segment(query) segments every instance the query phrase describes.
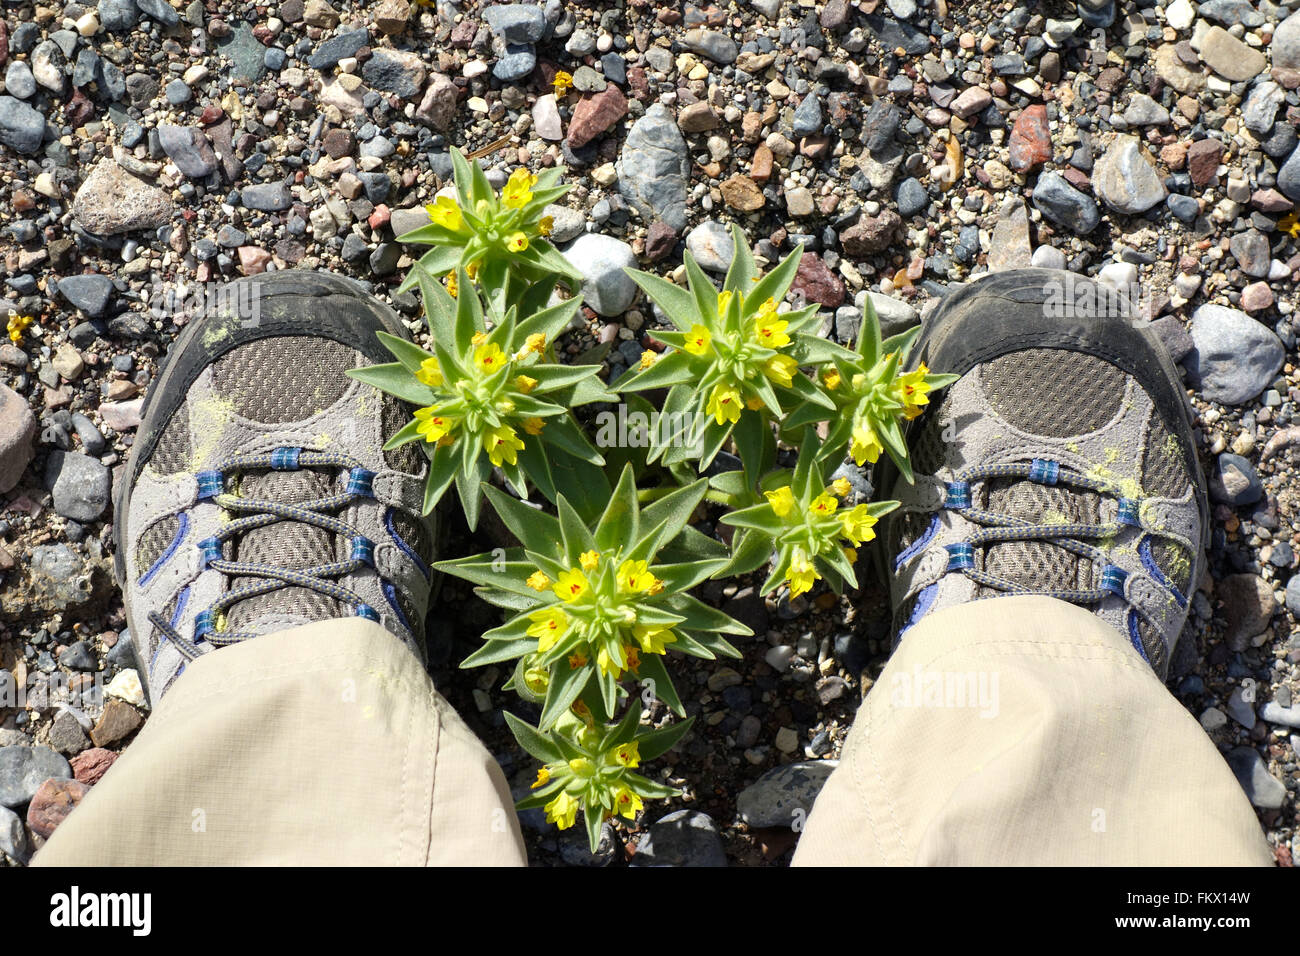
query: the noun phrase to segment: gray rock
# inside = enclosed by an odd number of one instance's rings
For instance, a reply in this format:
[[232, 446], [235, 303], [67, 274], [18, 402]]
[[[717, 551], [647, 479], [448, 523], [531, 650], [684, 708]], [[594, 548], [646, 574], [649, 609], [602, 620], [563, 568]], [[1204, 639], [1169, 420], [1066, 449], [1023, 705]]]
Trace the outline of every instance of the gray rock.
[[[1290, 199], [1296, 202], [1300, 202], [1300, 145], [1298, 145], [1278, 173], [1277, 182], [1278, 189]], [[0, 128], [3, 128], [3, 121], [0, 117]]]
[[1274, 32], [1270, 47], [1273, 67], [1300, 70], [1300, 11], [1297, 11], [1280, 24]]
[[0, 95], [0, 144], [27, 155], [38, 152], [43, 142], [45, 130], [45, 120], [43, 115], [17, 98], [7, 95]]
[[139, 15], [135, 0], [99, 0], [98, 7], [98, 16], [101, 24], [106, 31], [113, 32], [127, 31], [134, 27], [138, 21]]
[[1216, 21], [1228, 28], [1238, 23], [1248, 27], [1259, 27], [1266, 21], [1264, 17], [1249, 0], [1203, 0], [1197, 6], [1197, 13], [1200, 17]]
[[55, 512], [63, 517], [86, 523], [97, 520], [108, 507], [111, 488], [111, 473], [102, 463], [85, 455], [55, 450], [48, 458], [45, 476], [45, 485], [52, 493]]
[[619, 191], [639, 210], [647, 222], [660, 219], [677, 232], [684, 230], [687, 219], [687, 189], [690, 161], [687, 145], [672, 115], [664, 105], [656, 103], [632, 126], [622, 149], [618, 163]]
[[1226, 706], [1227, 714], [1248, 730], [1253, 729], [1257, 720], [1253, 704], [1245, 699], [1246, 693], [1242, 687], [1236, 687], [1230, 694]]
[[15, 60], [10, 63], [5, 75], [5, 86], [6, 92], [19, 99], [26, 100], [35, 94], [37, 87], [36, 81], [27, 62], [20, 60]]
[[369, 38], [366, 29], [360, 28], [339, 34], [321, 43], [315, 52], [306, 59], [309, 67], [322, 71], [332, 69], [340, 60], [355, 55], [359, 49], [367, 43]]
[[62, 709], [52, 722], [49, 732], [49, 745], [58, 752], [67, 755], [76, 755], [89, 747], [90, 743], [85, 731], [73, 713]]
[[735, 62], [739, 53], [739, 47], [729, 35], [718, 31], [695, 29], [687, 31], [680, 43], [686, 49], [704, 56], [717, 63], [727, 65]]
[[507, 4], [490, 7], [483, 11], [483, 16], [492, 32], [506, 43], [515, 44], [533, 44], [541, 40], [546, 28], [546, 21], [542, 7], [529, 4]]
[[66, 73], [67, 59], [62, 49], [51, 39], [40, 43], [32, 53], [30, 59], [31, 71], [38, 85], [58, 95], [62, 95], [66, 87]]
[[900, 124], [900, 110], [892, 103], [883, 99], [876, 99], [863, 119], [863, 123], [861, 136], [868, 150], [875, 153], [886, 149], [892, 144]]
[[1066, 266], [1066, 260], [1064, 252], [1052, 246], [1042, 245], [1033, 250], [1031, 258], [1031, 267], [1063, 270]]
[[930, 204], [930, 198], [925, 188], [919, 180], [913, 177], [909, 177], [900, 183], [895, 196], [899, 215], [906, 219], [918, 214], [925, 210]]
[[918, 324], [920, 320], [918, 311], [903, 300], [879, 292], [869, 291], [868, 295], [877, 315], [883, 338], [896, 335]]
[[26, 863], [28, 859], [28, 847], [25, 829], [21, 818], [10, 809], [0, 806], [0, 852], [20, 863]]
[[552, 217], [552, 231], [549, 238], [552, 243], [557, 244], [565, 243], [577, 237], [584, 231], [586, 219], [583, 213], [570, 207], [553, 204], [548, 204], [543, 213]]
[[37, 420], [24, 399], [7, 386], [0, 385], [0, 494], [7, 492], [18, 484], [33, 455], [32, 445], [38, 429]]
[[769, 20], [774, 20], [779, 16], [782, 0], [749, 0], [749, 5]]
[[100, 318], [106, 313], [114, 291], [113, 281], [109, 276], [96, 274], [85, 274], [64, 277], [58, 281], [58, 292], [68, 303], [81, 310], [92, 318]]
[[511, 83], [524, 79], [532, 73], [536, 66], [536, 52], [532, 46], [508, 44], [499, 55], [493, 70], [493, 76], [504, 83]]
[[1278, 110], [1285, 101], [1286, 92], [1279, 84], [1271, 80], [1262, 80], [1253, 87], [1242, 108], [1243, 117], [1246, 127], [1261, 137], [1265, 136], [1272, 130]]
[[795, 110], [792, 121], [792, 130], [796, 137], [803, 137], [813, 135], [821, 132], [823, 124], [823, 115], [820, 100], [815, 91], [809, 91]]
[[71, 779], [73, 775], [68, 761], [53, 750], [44, 746], [9, 746], [0, 748], [0, 806], [15, 809], [29, 803], [42, 783], [49, 779]]
[[1148, 95], [1141, 92], [1133, 95], [1123, 115], [1124, 122], [1131, 126], [1166, 125], [1170, 120], [1170, 116], [1167, 110]]
[[181, 127], [161, 124], [158, 128], [159, 140], [163, 149], [183, 175], [191, 179], [202, 179], [213, 173], [217, 167], [217, 159], [211, 145], [201, 130], [193, 127]]
[[1270, 723], [1295, 728], [1300, 728], [1300, 705], [1293, 705], [1285, 707], [1275, 701], [1269, 701], [1261, 706], [1259, 714], [1260, 718]]
[[1200, 212], [1200, 206], [1195, 197], [1171, 192], [1166, 201], [1171, 212], [1182, 222], [1191, 223], [1196, 219]]
[[1139, 140], [1131, 136], [1117, 136], [1106, 152], [1096, 164], [1092, 180], [1094, 190], [1111, 209], [1130, 215], [1140, 214], [1164, 200], [1167, 192], [1160, 175], [1143, 154]]
[[702, 268], [715, 273], [725, 273], [730, 266], [735, 252], [734, 242], [726, 226], [715, 220], [709, 220], [694, 228], [686, 237], [686, 247]]
[[1235, 508], [1255, 503], [1263, 496], [1263, 486], [1254, 468], [1249, 461], [1242, 457], [1231, 453], [1226, 452], [1219, 455], [1218, 463], [1218, 475], [1209, 483], [1209, 492], [1212, 500]]
[[135, 0], [141, 12], [162, 24], [169, 26], [176, 25], [179, 21], [179, 13], [165, 0]]
[[1263, 278], [1268, 275], [1271, 261], [1270, 245], [1267, 237], [1257, 230], [1251, 229], [1232, 235], [1229, 244], [1230, 251], [1244, 273], [1252, 277]]
[[72, 214], [77, 223], [89, 232], [106, 237], [143, 229], [153, 229], [169, 221], [174, 210], [173, 202], [167, 192], [131, 174], [107, 157], [97, 163], [78, 190], [72, 205]]
[[241, 192], [241, 200], [245, 207], [259, 211], [282, 211], [287, 209], [293, 204], [293, 198], [288, 188], [282, 183], [267, 183], [247, 186]]
[[635, 255], [627, 244], [610, 236], [591, 233], [579, 237], [563, 253], [584, 278], [583, 293], [585, 302], [600, 315], [608, 317], [619, 316], [631, 306], [636, 297], [638, 288], [632, 278], [623, 270], [636, 267]]
[[1300, 619], [1300, 574], [1295, 574], [1289, 580], [1285, 592], [1285, 599], [1287, 608], [1295, 618]]
[[999, 210], [997, 220], [990, 242], [988, 265], [990, 272], [1029, 267], [1032, 258], [1028, 211], [1022, 200], [1016, 195], [1005, 201]]
[[813, 761], [793, 763], [775, 768], [767, 772], [738, 795], [736, 805], [741, 819], [752, 827], [788, 827], [801, 826], [811, 811], [815, 799], [838, 761]]
[[381, 48], [375, 50], [362, 68], [363, 79], [371, 88], [393, 93], [404, 99], [413, 99], [419, 94], [427, 75], [423, 62], [418, 54]]
[[727, 860], [716, 823], [705, 813], [688, 810], [679, 810], [665, 816], [649, 827], [646, 837], [638, 846], [632, 865], [637, 866], [709, 867], [726, 867]]
[[1270, 774], [1264, 761], [1258, 752], [1250, 747], [1236, 747], [1229, 751], [1225, 756], [1229, 765], [1249, 799], [1254, 806], [1271, 809], [1281, 808], [1287, 794], [1286, 786]]
[[1193, 387], [1199, 389], [1206, 399], [1229, 405], [1236, 405], [1253, 399], [1265, 389], [1277, 374], [1285, 358], [1285, 347], [1274, 333], [1242, 311], [1218, 305], [1206, 304], [1198, 308], [1192, 318], [1190, 331], [1195, 347], [1185, 362]]
[[1201, 36], [1199, 53], [1203, 62], [1222, 77], [1231, 82], [1243, 82], [1251, 80], [1266, 68], [1267, 62], [1265, 55], [1218, 26], [1213, 26]]
[[1079, 234], [1086, 234], [1095, 229], [1100, 220], [1100, 213], [1096, 203], [1092, 199], [1073, 187], [1060, 173], [1046, 172], [1041, 175], [1032, 194], [1032, 200], [1041, 213], [1057, 225]]

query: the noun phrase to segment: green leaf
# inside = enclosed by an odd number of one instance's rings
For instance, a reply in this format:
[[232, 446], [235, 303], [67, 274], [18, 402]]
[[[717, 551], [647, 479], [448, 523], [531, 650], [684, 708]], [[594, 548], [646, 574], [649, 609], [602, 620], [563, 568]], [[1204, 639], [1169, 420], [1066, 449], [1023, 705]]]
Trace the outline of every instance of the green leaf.
[[450, 151], [452, 159], [454, 182], [460, 205], [463, 209], [473, 210], [474, 206], [474, 197], [471, 191], [472, 175], [469, 163], [462, 152], [454, 146]]
[[[699, 644], [715, 656], [723, 656], [735, 659], [743, 657], [742, 653], [724, 639], [721, 634], [709, 632], [696, 632], [695, 637]], [[679, 631], [679, 636], [684, 632]]]
[[712, 631], [739, 636], [752, 636], [753, 632], [749, 627], [735, 620], [722, 611], [705, 604], [691, 595], [679, 594], [672, 596], [668, 604], [672, 611], [683, 618], [680, 627], [695, 631]]
[[456, 471], [455, 482], [467, 525], [471, 531], [476, 529], [481, 508], [482, 496], [482, 490], [485, 476], [479, 473], [486, 462], [478, 461], [479, 468], [472, 472], [468, 472], [463, 468]]
[[717, 571], [728, 564], [727, 559], [711, 559], [692, 562], [660, 565], [654, 567], [654, 574], [664, 581], [666, 591], [684, 591], [689, 590], [710, 577]]
[[456, 473], [457, 457], [453, 448], [441, 446], [435, 448], [430, 461], [429, 471], [426, 479], [423, 503], [423, 515], [431, 513], [452, 482]]
[[388, 440], [381, 448], [386, 451], [403, 446], [422, 437], [418, 430], [420, 422], [413, 419], [407, 423], [392, 436]]
[[602, 469], [588, 461], [584, 461], [561, 450], [553, 450], [552, 471], [558, 498], [561, 494], [585, 521], [594, 521], [604, 508], [611, 492], [609, 482]]
[[590, 853], [596, 854], [599, 848], [603, 821], [603, 813], [589, 808], [584, 808], [583, 812], [585, 828], [588, 836]]
[[799, 245], [787, 257], [754, 285], [749, 295], [756, 302], [763, 302], [770, 297], [780, 304], [794, 279], [803, 253], [803, 246]]
[[733, 542], [733, 550], [731, 560], [723, 572], [719, 573], [717, 577], [736, 576], [751, 573], [763, 565], [767, 560], [773, 549], [771, 539], [761, 532], [743, 530]]
[[597, 374], [602, 367], [598, 365], [582, 365], [574, 366], [539, 364], [523, 369], [522, 373], [537, 380], [538, 384], [534, 389], [534, 393], [543, 393], [573, 385], [582, 380]]
[[731, 223], [731, 233], [734, 249], [734, 255], [724, 281], [724, 290], [739, 291], [749, 297], [757, 271], [755, 262], [747, 240], [744, 234], [736, 224]]
[[628, 546], [637, 540], [639, 533], [639, 513], [635, 478], [631, 466], [625, 467], [595, 530], [594, 536], [597, 547], [604, 552]]
[[550, 739], [539, 732], [536, 728], [505, 710], [504, 715], [506, 723], [520, 746], [530, 755], [543, 763], [552, 763], [562, 759], [560, 751]]
[[686, 525], [707, 491], [707, 481], [703, 479], [672, 492], [641, 510], [641, 527], [653, 529], [637, 543], [635, 550], [644, 556], [640, 559], [650, 560], [663, 545], [675, 538]]
[[695, 718], [691, 717], [668, 726], [650, 731], [637, 737], [638, 750], [642, 763], [656, 759], [673, 748], [683, 738], [693, 725]]
[[640, 686], [647, 687], [645, 681], [651, 682], [648, 686], [652, 695], [659, 698], [678, 716], [685, 717], [685, 711], [659, 655], [647, 654], [640, 657], [640, 667], [637, 673]]
[[544, 554], [553, 554], [561, 538], [559, 523], [554, 517], [524, 503], [489, 484], [483, 490], [499, 517], [526, 549]]
[[693, 357], [687, 353], [679, 351], [673, 351], [661, 357], [649, 368], [629, 374], [625, 374], [615, 382], [615, 388], [621, 392], [641, 391], [658, 388], [663, 388], [692, 381], [694, 377], [690, 367], [693, 363]]
[[552, 667], [546, 701], [539, 723], [539, 731], [544, 732], [550, 729], [558, 718], [577, 700], [591, 675], [596, 671], [594, 665], [589, 663], [576, 669], [570, 667], [566, 658], [561, 657]]
[[523, 638], [513, 641], [495, 641], [486, 643], [463, 661], [460, 666], [463, 669], [511, 660], [536, 650], [537, 640], [530, 638]]
[[600, 749], [607, 751], [620, 744], [630, 742], [636, 735], [642, 710], [642, 705], [639, 697], [633, 697], [630, 706], [618, 723], [608, 731], [602, 740]]
[[561, 496], [557, 504], [557, 509], [565, 557], [572, 568], [579, 564], [579, 556], [586, 551], [596, 549], [596, 543], [586, 523], [565, 497]]
[[663, 278], [641, 270], [627, 269], [627, 273], [647, 295], [654, 302], [659, 305], [669, 319], [683, 332], [687, 332], [695, 321], [703, 321], [697, 317], [695, 302], [690, 292]]
[[[715, 317], [717, 313], [717, 304], [718, 292], [712, 281], [698, 264], [693, 255], [688, 250], [684, 256], [684, 262], [690, 288], [698, 313], [706, 327], [716, 327]], [[683, 330], [689, 332], [689, 327]]]
[[729, 526], [760, 531], [772, 538], [778, 537], [786, 529], [783, 520], [777, 516], [769, 505], [765, 503], [734, 511], [722, 516], [720, 522]]
[[430, 353], [409, 341], [379, 330], [376, 335], [388, 351], [412, 374], [420, 370], [424, 361], [432, 357]]
[[387, 363], [355, 369], [348, 369], [345, 373], [348, 377], [360, 381], [403, 400], [422, 407], [431, 405], [434, 400], [433, 392], [426, 386], [414, 379], [410, 371], [400, 363]]

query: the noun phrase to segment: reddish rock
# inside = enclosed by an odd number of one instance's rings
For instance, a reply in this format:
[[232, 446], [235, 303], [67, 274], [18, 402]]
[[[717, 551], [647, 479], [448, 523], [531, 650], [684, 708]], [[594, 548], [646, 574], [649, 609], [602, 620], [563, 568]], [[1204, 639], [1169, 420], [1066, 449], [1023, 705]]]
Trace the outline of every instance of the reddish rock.
[[1043, 163], [1050, 161], [1053, 155], [1047, 109], [1043, 104], [1035, 104], [1023, 109], [1015, 123], [1009, 140], [1009, 165], [1015, 171], [1026, 172]]
[[1087, 173], [1073, 167], [1066, 167], [1062, 172], [1062, 176], [1072, 185], [1076, 188], [1085, 192], [1090, 190], [1090, 178]]
[[245, 277], [263, 273], [272, 258], [269, 252], [258, 247], [250, 246], [240, 246], [237, 251], [241, 269]]
[[1187, 170], [1194, 184], [1199, 188], [1204, 188], [1214, 179], [1223, 154], [1223, 146], [1218, 140], [1207, 138], [1193, 143], [1187, 150]]
[[1180, 142], [1175, 142], [1162, 147], [1160, 153], [1161, 161], [1173, 171], [1181, 170], [1186, 162], [1188, 144]]
[[83, 126], [91, 117], [94, 113], [94, 108], [93, 104], [80, 89], [74, 89], [71, 97], [64, 108], [64, 118], [74, 129]]
[[1259, 281], [1248, 285], [1241, 291], [1240, 304], [1242, 309], [1248, 313], [1252, 313], [1264, 311], [1272, 307], [1274, 303], [1274, 296], [1267, 282]]
[[48, 779], [42, 784], [31, 801], [27, 811], [27, 822], [33, 831], [42, 837], [48, 839], [59, 825], [81, 801], [90, 789], [88, 785], [77, 780]]
[[355, 147], [355, 138], [350, 131], [340, 128], [335, 128], [325, 135], [322, 145], [326, 153], [333, 159], [339, 159], [351, 155]]
[[678, 238], [676, 231], [662, 221], [657, 220], [648, 228], [645, 244], [645, 258], [651, 262], [657, 261], [670, 253], [675, 246]]
[[199, 120], [200, 124], [204, 126], [209, 126], [221, 120], [225, 115], [222, 107], [217, 104], [210, 104], [205, 107], [200, 115]]
[[901, 217], [894, 210], [885, 210], [879, 216], [863, 218], [840, 234], [841, 245], [845, 254], [852, 257], [862, 257], [884, 251], [892, 244], [902, 223]]
[[1258, 209], [1266, 213], [1284, 213], [1290, 211], [1294, 204], [1285, 196], [1275, 189], [1265, 189], [1254, 192], [1251, 197], [1251, 203]]
[[0, 19], [0, 66], [4, 65], [8, 58], [9, 47], [8, 38], [8, 29], [7, 24], [4, 20]]
[[757, 182], [766, 182], [772, 175], [774, 164], [774, 157], [772, 151], [764, 144], [759, 144], [754, 151], [750, 172], [750, 178]]
[[102, 748], [95, 747], [82, 752], [71, 759], [70, 764], [76, 780], [91, 787], [100, 780], [118, 757], [118, 753]]
[[381, 203], [376, 207], [367, 220], [369, 227], [373, 230], [378, 230], [389, 223], [391, 215], [391, 211], [387, 205]]
[[627, 99], [616, 85], [610, 83], [602, 92], [585, 96], [574, 109], [568, 132], [568, 142], [571, 148], [581, 148], [609, 129], [628, 113]]
[[802, 257], [792, 287], [802, 293], [807, 301], [818, 303], [824, 307], [833, 309], [838, 307], [844, 302], [845, 292], [843, 283], [825, 264], [821, 257], [813, 253], [805, 252]]

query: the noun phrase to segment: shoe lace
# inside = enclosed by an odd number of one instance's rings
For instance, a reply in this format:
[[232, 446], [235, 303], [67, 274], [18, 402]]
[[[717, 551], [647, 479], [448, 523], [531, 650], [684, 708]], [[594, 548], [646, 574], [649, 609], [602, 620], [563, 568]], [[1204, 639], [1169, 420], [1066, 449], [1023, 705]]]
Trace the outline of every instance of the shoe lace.
[[[1124, 496], [1110, 484], [1066, 468], [1052, 460], [1036, 459], [1028, 463], [981, 465], [962, 470], [947, 485], [944, 507], [957, 513], [979, 528], [965, 541], [946, 545], [949, 556], [948, 571], [960, 573], [979, 585], [1004, 593], [1044, 595], [1080, 605], [1092, 605], [1112, 596], [1118, 597], [1150, 623], [1152, 618], [1130, 600], [1125, 587], [1129, 572], [1109, 562], [1104, 551], [1089, 542], [1118, 536], [1125, 527], [1141, 529], [1138, 500]], [[1111, 521], [1038, 524], [1027, 519], [972, 506], [971, 483], [1001, 478], [1019, 479], [1049, 486], [1061, 485], [1113, 499], [1117, 502], [1116, 517]], [[1046, 541], [1091, 562], [1099, 571], [1092, 576], [1098, 586], [1080, 589], [1034, 588], [975, 567], [975, 549], [1013, 541]], [[1177, 590], [1155, 569], [1161, 581], [1178, 597]]]
[[[358, 500], [371, 497], [374, 474], [345, 454], [280, 447], [269, 452], [231, 457], [198, 474], [198, 499], [213, 502], [234, 517], [212, 536], [197, 543], [201, 551], [200, 570], [214, 570], [232, 578], [259, 578], [231, 589], [195, 616], [194, 640], [182, 636], [173, 624], [155, 610], [148, 618], [188, 661], [201, 656], [200, 639], [217, 648], [257, 636], [254, 632], [225, 630], [220, 624], [225, 612], [239, 602], [289, 587], [306, 588], [351, 606], [356, 615], [379, 622], [379, 614], [352, 590], [333, 580], [367, 567], [375, 569], [374, 544], [335, 514]], [[351, 540], [349, 558], [305, 569], [290, 569], [264, 563], [227, 560], [224, 546], [244, 533], [284, 520], [306, 523]], [[294, 471], [308, 468], [341, 469], [349, 473], [344, 491], [293, 505], [269, 499], [245, 497], [226, 491], [226, 480], [245, 471]]]

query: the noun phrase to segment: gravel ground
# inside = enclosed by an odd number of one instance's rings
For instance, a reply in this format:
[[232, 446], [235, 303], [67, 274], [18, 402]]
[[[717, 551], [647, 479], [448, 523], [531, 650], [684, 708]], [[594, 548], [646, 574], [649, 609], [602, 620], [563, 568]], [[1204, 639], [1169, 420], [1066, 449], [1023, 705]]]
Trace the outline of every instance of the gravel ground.
[[[657, 318], [617, 270], [628, 262], [677, 276], [685, 247], [716, 272], [730, 256], [724, 224], [737, 221], [769, 262], [801, 242], [808, 249], [793, 296], [823, 306], [827, 336], [851, 341], [869, 293], [889, 328], [903, 328], [955, 286], [983, 272], [1032, 264], [1069, 268], [1127, 292], [1186, 372], [1215, 510], [1211, 560], [1168, 682], [1225, 754], [1256, 807], [1280, 865], [1300, 849], [1295, 798], [1300, 737], [1300, 574], [1296, 325], [1300, 183], [1300, 4], [1239, 0], [1122, 2], [1109, 29], [1079, 19], [1073, 3], [762, 0], [716, 3], [426, 2], [103, 0], [57, 5], [6, 2], [0, 12], [0, 230], [4, 307], [35, 320], [0, 351], [0, 742], [1, 857], [21, 864], [147, 719], [111, 570], [109, 486], [132, 441], [142, 397], [160, 357], [215, 282], [284, 267], [325, 268], [364, 280], [416, 325], [417, 301], [394, 291], [413, 253], [395, 242], [450, 175], [449, 146], [475, 151], [498, 184], [516, 166], [567, 165], [575, 188], [556, 212], [556, 236], [589, 278], [583, 324], [566, 342], [568, 355], [600, 358], [613, 379], [638, 357]], [[755, 628], [743, 661], [676, 667], [698, 727], [662, 764], [686, 794], [614, 833], [594, 858], [582, 838], [523, 822], [537, 863], [603, 865], [621, 861], [787, 863], [799, 820], [772, 798], [778, 784], [815, 794], [888, 647], [881, 593], [764, 602], [744, 580], [704, 594]], [[458, 582], [442, 589], [457, 631], [434, 647], [434, 675], [522, 788], [532, 773], [503, 730], [501, 673], [455, 671], [492, 613]], [[556, 98], [556, 71], [572, 74], [574, 88]], [[452, 548], [483, 547], [460, 529]], [[668, 810], [687, 815], [652, 829]]]

